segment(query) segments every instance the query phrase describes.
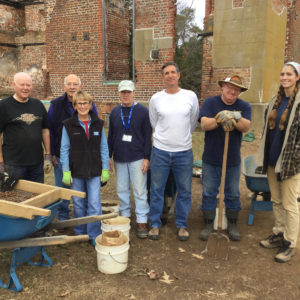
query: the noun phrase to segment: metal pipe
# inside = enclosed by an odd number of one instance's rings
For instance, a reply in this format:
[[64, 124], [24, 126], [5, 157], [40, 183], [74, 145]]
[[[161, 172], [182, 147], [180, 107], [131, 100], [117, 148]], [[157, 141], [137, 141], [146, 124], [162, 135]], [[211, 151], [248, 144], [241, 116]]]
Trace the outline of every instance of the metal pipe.
[[105, 0], [102, 0], [102, 29], [103, 47], [103, 78], [105, 82], [107, 80], [106, 65], [107, 65], [106, 62], [106, 5]]
[[135, 83], [136, 80], [135, 79], [135, 0], [133, 0], [132, 15], [132, 79]]

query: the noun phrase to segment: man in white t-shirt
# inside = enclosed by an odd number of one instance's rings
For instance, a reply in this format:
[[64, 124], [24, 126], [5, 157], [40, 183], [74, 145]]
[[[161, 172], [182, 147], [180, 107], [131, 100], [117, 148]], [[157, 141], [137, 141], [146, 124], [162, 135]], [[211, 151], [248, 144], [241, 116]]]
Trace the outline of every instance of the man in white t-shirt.
[[170, 170], [172, 170], [176, 184], [178, 193], [176, 203], [176, 225], [178, 229], [178, 239], [182, 241], [188, 240], [189, 236], [187, 229], [187, 220], [191, 204], [191, 196], [192, 174], [193, 163], [192, 140], [192, 133], [197, 125], [197, 120], [199, 112], [199, 107], [197, 95], [192, 91], [179, 88], [179, 82], [180, 74], [178, 66], [172, 62], [168, 62], [162, 68], [162, 75], [165, 86], [165, 89], [153, 95], [150, 101], [149, 109], [150, 121], [154, 131], [153, 136], [153, 148], [150, 162], [151, 174], [150, 203], [150, 211], [149, 216], [151, 229], [149, 232], [148, 237], [153, 240], [159, 239], [159, 229], [161, 226], [161, 217], [163, 208], [165, 187]]

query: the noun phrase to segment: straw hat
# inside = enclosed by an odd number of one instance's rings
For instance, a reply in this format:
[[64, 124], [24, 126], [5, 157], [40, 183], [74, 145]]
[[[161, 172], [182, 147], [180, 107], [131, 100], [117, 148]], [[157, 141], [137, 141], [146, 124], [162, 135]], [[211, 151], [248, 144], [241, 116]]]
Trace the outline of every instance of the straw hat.
[[229, 83], [235, 86], [240, 88], [241, 90], [241, 92], [243, 92], [249, 89], [243, 85], [242, 82], [241, 78], [237, 75], [235, 75], [231, 77], [228, 77], [223, 80], [218, 81], [218, 83], [221, 87], [222, 85], [222, 83]]

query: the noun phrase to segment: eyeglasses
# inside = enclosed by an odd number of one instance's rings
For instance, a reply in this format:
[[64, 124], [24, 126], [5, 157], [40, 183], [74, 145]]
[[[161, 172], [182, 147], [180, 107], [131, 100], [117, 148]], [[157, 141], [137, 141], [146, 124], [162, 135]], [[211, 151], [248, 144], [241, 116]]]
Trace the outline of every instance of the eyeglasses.
[[87, 102], [79, 102], [77, 103], [76, 104], [76, 105], [81, 106], [87, 106], [91, 103]]
[[226, 87], [231, 90], [237, 93], [240, 93], [241, 91], [242, 90], [238, 87], [234, 86], [230, 84], [226, 84]]

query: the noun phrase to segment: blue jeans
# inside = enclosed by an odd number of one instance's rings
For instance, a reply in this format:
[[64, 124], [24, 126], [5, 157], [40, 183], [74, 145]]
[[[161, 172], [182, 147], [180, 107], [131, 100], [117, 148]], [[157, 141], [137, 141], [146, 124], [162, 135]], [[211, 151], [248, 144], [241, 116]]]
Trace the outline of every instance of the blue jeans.
[[9, 165], [5, 164], [5, 169], [9, 176], [10, 177], [17, 179], [22, 179], [26, 180], [40, 183], [44, 183], [44, 177], [43, 162], [42, 162], [35, 165], [27, 166], [19, 166]]
[[[100, 176], [89, 178], [73, 178], [72, 189], [79, 191], [86, 192], [87, 196], [86, 198], [82, 198], [75, 196], [71, 197], [73, 198], [74, 218], [76, 218], [93, 215], [101, 215], [102, 213], [100, 195]], [[74, 230], [75, 234], [79, 235], [84, 234], [88, 234], [91, 239], [95, 239], [101, 232], [101, 222], [95, 222], [87, 224], [74, 226]]]
[[[202, 167], [202, 202], [201, 211], [211, 211], [216, 209], [217, 205], [217, 195], [219, 192], [219, 188], [221, 180], [222, 167], [211, 165], [203, 162]], [[241, 208], [239, 187], [240, 181], [240, 165], [232, 167], [227, 167], [226, 173], [225, 184], [225, 198], [224, 200], [226, 209], [235, 211], [239, 211]]]
[[[71, 201], [65, 200], [64, 199], [58, 209], [58, 218], [61, 222], [61, 220], [66, 220], [70, 219], [70, 215], [69, 202]], [[57, 158], [58, 163], [57, 167], [54, 168], [54, 172], [55, 186], [59, 187], [68, 188], [70, 187], [65, 186], [62, 181], [63, 175], [62, 165], [58, 157]]]
[[150, 209], [149, 218], [151, 227], [161, 228], [161, 218], [163, 209], [164, 197], [164, 192], [166, 184], [170, 171], [172, 169], [175, 181], [178, 194], [177, 193], [176, 206], [176, 224], [177, 228], [187, 228], [187, 220], [190, 209], [191, 203], [192, 170], [193, 166], [193, 154], [192, 149], [186, 151], [174, 152], [169, 152], [158, 149], [154, 147], [152, 151], [151, 160], [151, 176], [150, 199]]
[[143, 159], [134, 162], [124, 163], [114, 162], [116, 173], [116, 187], [118, 196], [120, 200], [120, 214], [125, 217], [131, 217], [130, 187], [130, 180], [132, 184], [135, 203], [135, 211], [136, 215], [137, 223], [147, 223], [147, 218], [149, 211], [149, 205], [147, 199], [147, 173], [143, 174], [141, 169], [143, 161]]

